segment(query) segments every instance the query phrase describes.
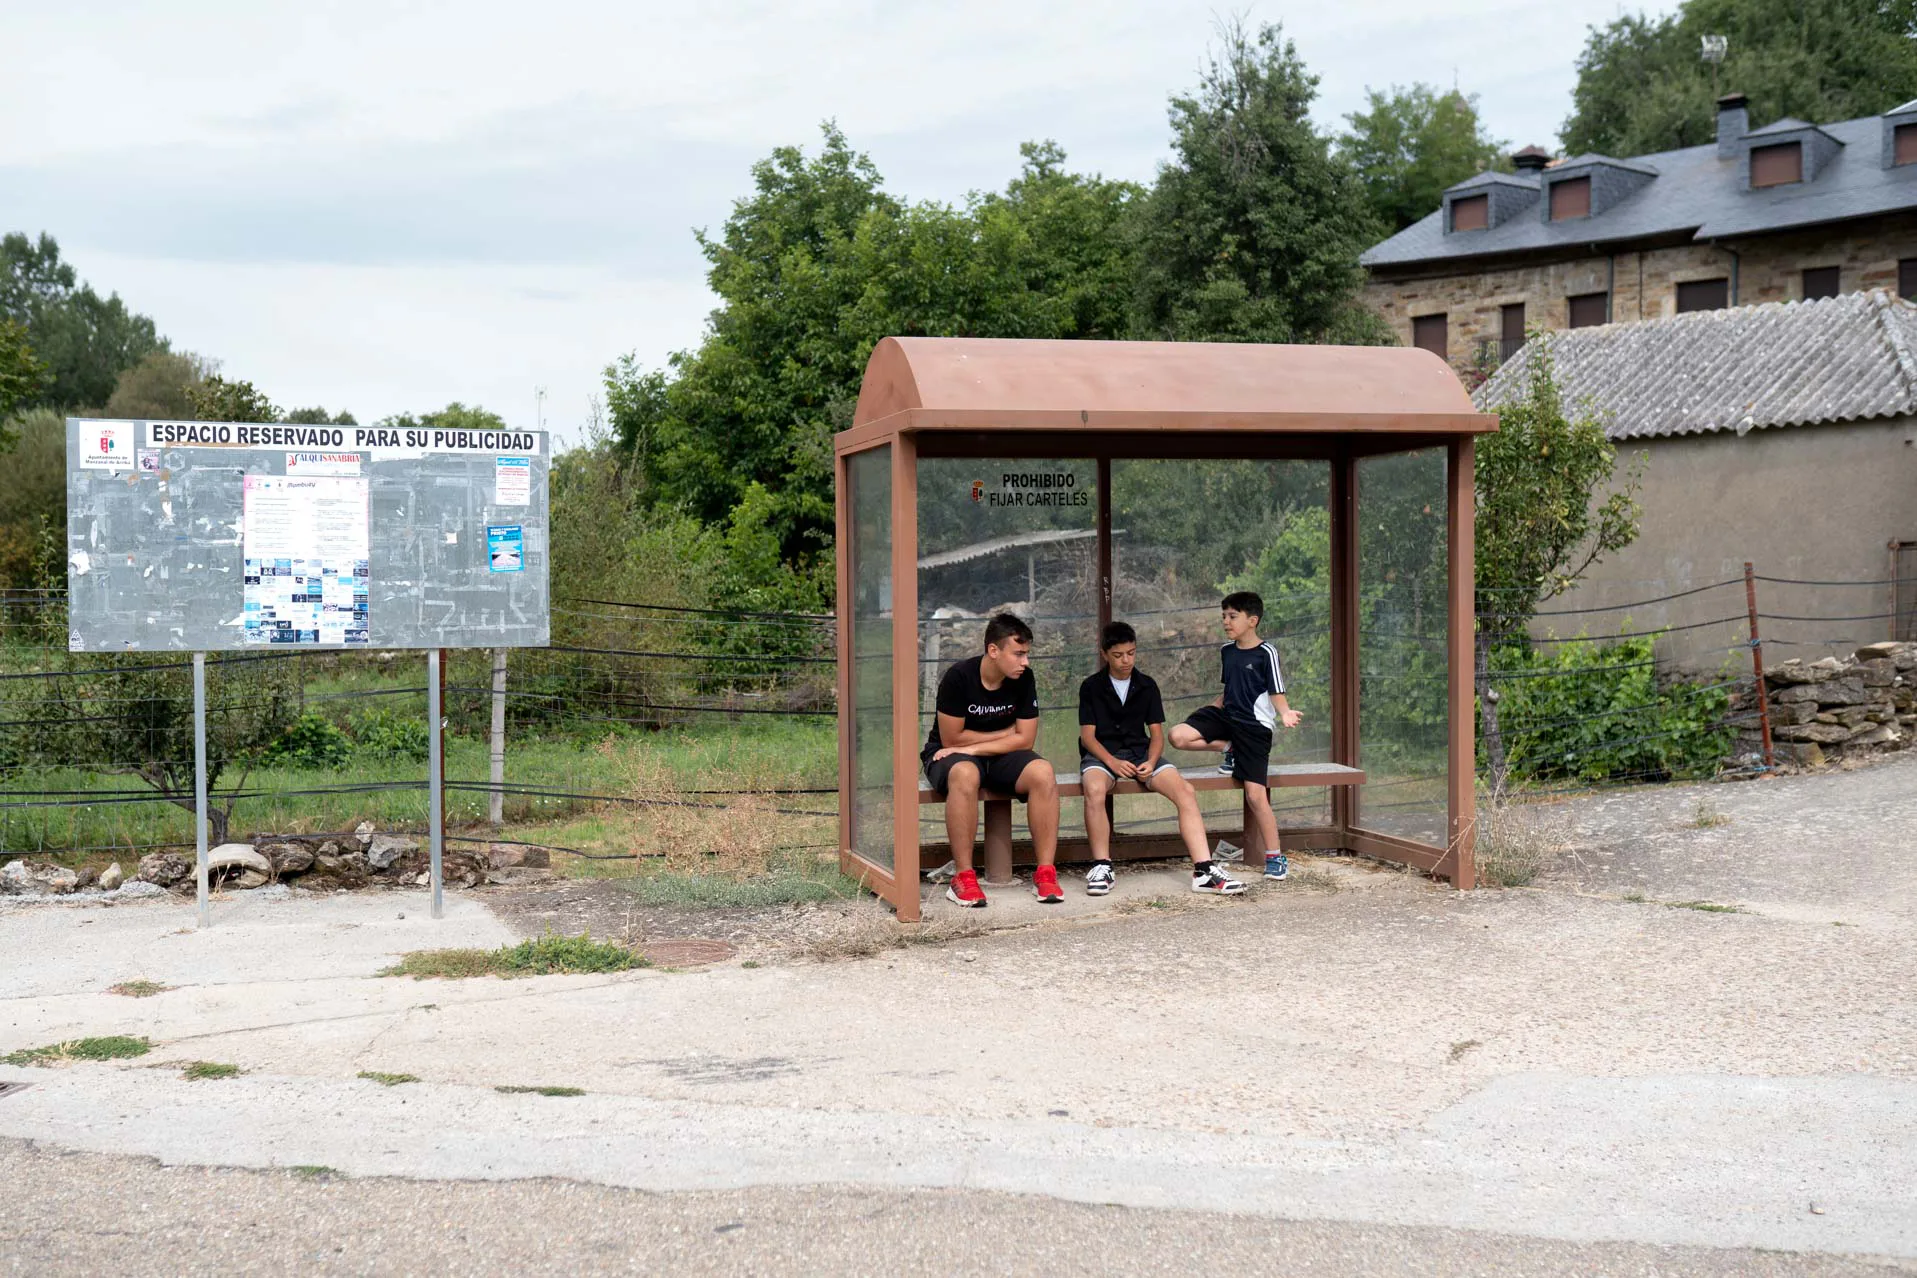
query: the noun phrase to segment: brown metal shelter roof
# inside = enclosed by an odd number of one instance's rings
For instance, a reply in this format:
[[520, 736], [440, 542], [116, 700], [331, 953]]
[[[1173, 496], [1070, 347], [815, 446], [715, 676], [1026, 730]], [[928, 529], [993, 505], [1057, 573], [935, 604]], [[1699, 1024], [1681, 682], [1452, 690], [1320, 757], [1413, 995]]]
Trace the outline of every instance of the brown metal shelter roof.
[[852, 428], [839, 436], [840, 452], [858, 448], [875, 436], [899, 431], [1104, 429], [1227, 432], [1413, 432], [1423, 434], [1479, 433], [1495, 428], [1495, 417], [1480, 414], [1450, 368], [1432, 353], [1411, 348], [998, 339], [887, 337], [871, 354]]

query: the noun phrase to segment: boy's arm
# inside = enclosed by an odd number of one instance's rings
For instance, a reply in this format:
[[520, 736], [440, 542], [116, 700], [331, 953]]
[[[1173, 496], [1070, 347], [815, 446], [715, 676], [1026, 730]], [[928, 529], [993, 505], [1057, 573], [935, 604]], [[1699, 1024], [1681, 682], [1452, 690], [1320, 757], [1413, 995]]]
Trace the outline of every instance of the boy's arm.
[[1149, 739], [1146, 762], [1137, 771], [1143, 777], [1149, 777], [1156, 769], [1161, 759], [1164, 748], [1164, 723], [1154, 722], [1148, 725]]
[[985, 756], [998, 755], [1031, 748], [1030, 742], [1036, 739], [1037, 719], [1017, 721], [1013, 727], [990, 732], [965, 729], [963, 717], [940, 712], [937, 716], [942, 749], [933, 756], [935, 760], [956, 752]]
[[1302, 713], [1289, 707], [1286, 696], [1281, 692], [1273, 695], [1271, 699], [1274, 706], [1279, 712], [1280, 720], [1285, 728], [1296, 728], [1303, 719]]

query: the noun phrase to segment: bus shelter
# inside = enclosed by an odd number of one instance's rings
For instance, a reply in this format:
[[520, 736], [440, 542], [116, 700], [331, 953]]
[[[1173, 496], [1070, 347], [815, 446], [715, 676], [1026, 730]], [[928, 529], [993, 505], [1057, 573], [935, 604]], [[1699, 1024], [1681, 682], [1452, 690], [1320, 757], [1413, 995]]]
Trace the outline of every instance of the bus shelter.
[[[1449, 366], [1429, 352], [1398, 348], [888, 337], [871, 354], [851, 427], [835, 436], [841, 865], [892, 903], [902, 921], [920, 917], [922, 870], [948, 860], [941, 798], [924, 785], [919, 768], [940, 668], [981, 650], [986, 617], [1010, 609], [1032, 623], [1041, 708], [1039, 746], [1062, 782], [1060, 863], [1087, 859], [1077, 784], [1077, 683], [1096, 669], [1099, 629], [1116, 617], [1139, 631], [1140, 667], [1159, 682], [1172, 724], [1218, 692], [1218, 600], [1227, 590], [1256, 589], [1267, 602], [1260, 634], [1278, 646], [1292, 704], [1307, 720], [1274, 743], [1271, 795], [1287, 849], [1342, 850], [1416, 866], [1466, 888], [1474, 885], [1473, 444], [1497, 419], [1477, 412]], [[1170, 804], [1133, 786], [1115, 800], [1115, 859], [1179, 855]], [[989, 884], [1031, 853], [1016, 805], [986, 795], [982, 868]], [[1214, 775], [1200, 787], [1209, 832], [1238, 839], [1246, 824], [1235, 784]], [[1198, 780], [1213, 772], [1217, 757], [1166, 752]]]

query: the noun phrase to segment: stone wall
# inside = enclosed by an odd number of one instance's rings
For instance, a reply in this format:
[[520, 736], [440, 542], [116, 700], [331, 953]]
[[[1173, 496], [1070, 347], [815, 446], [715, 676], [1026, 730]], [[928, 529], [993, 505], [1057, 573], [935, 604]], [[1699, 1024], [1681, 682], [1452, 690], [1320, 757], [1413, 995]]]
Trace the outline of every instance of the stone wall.
[[1899, 259], [1917, 258], [1917, 212], [1804, 231], [1709, 244], [1686, 243], [1669, 247], [1612, 253], [1589, 251], [1555, 261], [1495, 264], [1464, 272], [1422, 275], [1373, 275], [1364, 297], [1406, 345], [1411, 344], [1413, 318], [1443, 313], [1448, 317], [1449, 357], [1461, 369], [1474, 363], [1479, 340], [1499, 338], [1503, 305], [1524, 302], [1527, 325], [1558, 329], [1569, 327], [1568, 297], [1610, 290], [1614, 323], [1674, 315], [1678, 284], [1730, 276], [1736, 255], [1737, 305], [1801, 299], [1803, 269], [1838, 265], [1842, 293], [1878, 288], [1896, 291]]
[[[1828, 657], [1808, 662], [1795, 658], [1765, 672], [1776, 760], [1814, 768], [1836, 758], [1908, 747], [1917, 731], [1917, 643], [1883, 643], [1861, 647], [1849, 658]], [[1752, 730], [1739, 743], [1741, 751], [1757, 750], [1761, 739]], [[1753, 708], [1748, 696], [1742, 709]]]

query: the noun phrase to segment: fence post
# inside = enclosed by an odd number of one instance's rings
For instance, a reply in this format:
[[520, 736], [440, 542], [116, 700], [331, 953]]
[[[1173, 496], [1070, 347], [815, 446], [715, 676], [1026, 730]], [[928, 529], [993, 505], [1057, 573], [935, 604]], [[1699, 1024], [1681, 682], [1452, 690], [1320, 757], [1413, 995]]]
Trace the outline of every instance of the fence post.
[[495, 828], [503, 824], [503, 795], [505, 755], [507, 648], [496, 648], [493, 653], [490, 777], [489, 821]]
[[1755, 683], [1755, 694], [1759, 712], [1764, 766], [1767, 771], [1774, 770], [1774, 752], [1770, 711], [1763, 665], [1753, 563], [1746, 561], [1744, 567], [1750, 634], [1750, 644]]
[[444, 651], [439, 649], [428, 649], [428, 700], [429, 756], [428, 762], [430, 917], [437, 920], [443, 917], [443, 893], [442, 889], [444, 773], [443, 723]]

